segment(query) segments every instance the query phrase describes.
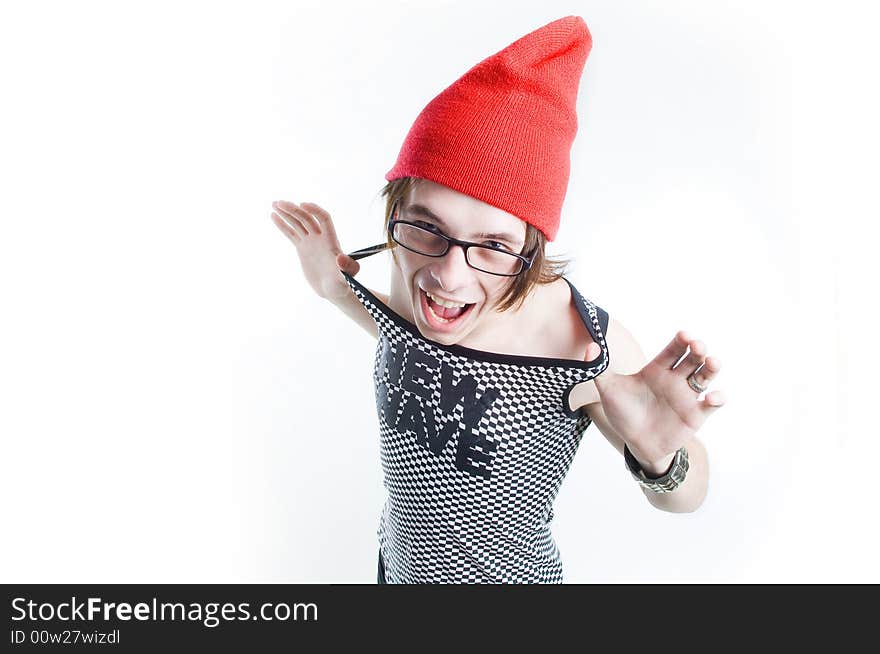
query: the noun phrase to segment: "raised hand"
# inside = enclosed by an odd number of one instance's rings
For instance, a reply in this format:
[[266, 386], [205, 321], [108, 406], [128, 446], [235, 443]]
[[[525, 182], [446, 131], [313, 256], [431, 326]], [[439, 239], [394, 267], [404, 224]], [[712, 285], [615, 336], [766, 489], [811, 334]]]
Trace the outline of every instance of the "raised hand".
[[[627, 375], [612, 373], [609, 368], [594, 380], [607, 421], [624, 440], [630, 450], [642, 462], [671, 461], [671, 455], [697, 433], [708, 417], [724, 404], [723, 394], [718, 390], [707, 392], [702, 402], [698, 399], [700, 394], [689, 385], [687, 379], [696, 369], [695, 380], [699, 386], [706, 387], [721, 369], [720, 361], [706, 356], [706, 346], [702, 341], [692, 340], [686, 332], [680, 330], [670, 343], [638, 373]], [[592, 344], [587, 353], [588, 359], [599, 355], [595, 350], [599, 345]], [[677, 366], [672, 367], [689, 349], [689, 353]]]
[[350, 288], [340, 272], [341, 269], [353, 276], [359, 271], [360, 266], [356, 261], [344, 254], [340, 246], [330, 214], [317, 204], [306, 202], [298, 204], [286, 201], [277, 201], [272, 203], [273, 211], [271, 215], [273, 222], [295, 245], [302, 269], [309, 284], [320, 297], [333, 301], [346, 297], [350, 292]]

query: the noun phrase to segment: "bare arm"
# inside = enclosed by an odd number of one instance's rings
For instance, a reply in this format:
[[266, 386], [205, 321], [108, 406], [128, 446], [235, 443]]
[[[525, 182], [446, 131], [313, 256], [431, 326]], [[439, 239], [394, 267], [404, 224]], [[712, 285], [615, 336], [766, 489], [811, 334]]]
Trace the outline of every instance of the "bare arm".
[[[356, 261], [342, 252], [330, 214], [316, 204], [304, 202], [298, 205], [294, 202], [280, 201], [273, 203], [272, 221], [294, 244], [306, 279], [317, 295], [331, 302], [374, 337], [378, 337], [378, 330], [373, 318], [357, 298], [340, 271], [344, 271], [353, 276], [359, 271], [360, 266]], [[373, 294], [387, 304], [388, 297], [371, 290]]]
[[[689, 468], [684, 483], [673, 492], [665, 493], [658, 493], [641, 488], [649, 503], [656, 508], [673, 513], [693, 512], [701, 505], [707, 493], [708, 481], [708, 457], [704, 445], [695, 437], [685, 444], [688, 452]], [[621, 474], [629, 475], [623, 465], [623, 452], [624, 442], [609, 424], [600, 402], [585, 406], [586, 411], [608, 442], [617, 449], [621, 456]], [[661, 475], [664, 470], [656, 470], [652, 474]]]
[[[708, 457], [705, 448], [698, 438], [694, 437], [686, 443], [689, 461], [689, 469], [684, 483], [674, 491], [669, 493], [657, 493], [642, 489], [649, 503], [656, 508], [670, 512], [692, 512], [700, 506], [706, 496], [708, 485]], [[631, 374], [640, 370], [646, 365], [647, 361], [642, 349], [631, 333], [611, 317], [606, 336], [607, 344], [611, 355], [612, 369], [619, 374]], [[624, 468], [623, 459], [624, 441], [609, 423], [600, 401], [585, 405], [585, 410], [602, 434], [621, 455], [621, 466], [622, 474], [630, 475]], [[671, 462], [671, 456], [653, 466], [650, 462], [640, 461], [647, 474], [661, 475]]]
[[[349, 286], [349, 291], [347, 295], [333, 300], [333, 303], [345, 314], [362, 327], [375, 338], [378, 338], [378, 329], [373, 318], [357, 298]], [[373, 290], [369, 289], [374, 295], [380, 299], [383, 303], [388, 304], [388, 297]]]

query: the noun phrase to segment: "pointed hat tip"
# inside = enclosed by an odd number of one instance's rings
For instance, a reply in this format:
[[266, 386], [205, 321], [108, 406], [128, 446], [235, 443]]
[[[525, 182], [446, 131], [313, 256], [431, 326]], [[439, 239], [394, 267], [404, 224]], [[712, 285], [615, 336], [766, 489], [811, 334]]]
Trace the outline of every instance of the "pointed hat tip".
[[547, 24], [543, 29], [553, 27], [564, 28], [584, 39], [591, 41], [591, 34], [585, 20], [581, 16], [575, 15], [570, 15], [558, 19]]

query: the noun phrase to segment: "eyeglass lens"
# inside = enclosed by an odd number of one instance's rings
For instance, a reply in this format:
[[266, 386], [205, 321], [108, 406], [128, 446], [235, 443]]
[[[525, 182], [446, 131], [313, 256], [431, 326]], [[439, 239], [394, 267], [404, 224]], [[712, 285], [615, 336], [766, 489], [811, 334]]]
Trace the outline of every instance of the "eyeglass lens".
[[[395, 222], [392, 235], [395, 241], [407, 248], [419, 253], [429, 256], [441, 256], [447, 251], [448, 242], [442, 236], [431, 231], [411, 225]], [[466, 251], [466, 260], [470, 266], [485, 272], [502, 275], [516, 275], [522, 270], [523, 264], [522, 260], [510, 253], [486, 247], [468, 247]]]

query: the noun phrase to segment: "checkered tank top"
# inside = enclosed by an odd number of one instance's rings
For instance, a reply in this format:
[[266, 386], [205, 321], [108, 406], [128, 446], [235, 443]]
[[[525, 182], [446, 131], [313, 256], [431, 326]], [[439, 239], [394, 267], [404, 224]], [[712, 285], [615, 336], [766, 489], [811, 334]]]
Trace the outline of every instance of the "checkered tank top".
[[[553, 503], [591, 418], [583, 410], [569, 411], [567, 398], [575, 385], [599, 376], [610, 364], [604, 335], [609, 314], [582, 296], [567, 279], [577, 309], [590, 334], [603, 351], [593, 362], [502, 354], [434, 342], [423, 337], [416, 326], [396, 313], [350, 275], [343, 273], [352, 290], [377, 324], [379, 334], [373, 372], [380, 436], [380, 455], [387, 495], [377, 531], [387, 583], [563, 583], [562, 561], [549, 527], [553, 517]], [[381, 250], [380, 245], [351, 254], [358, 259]]]

